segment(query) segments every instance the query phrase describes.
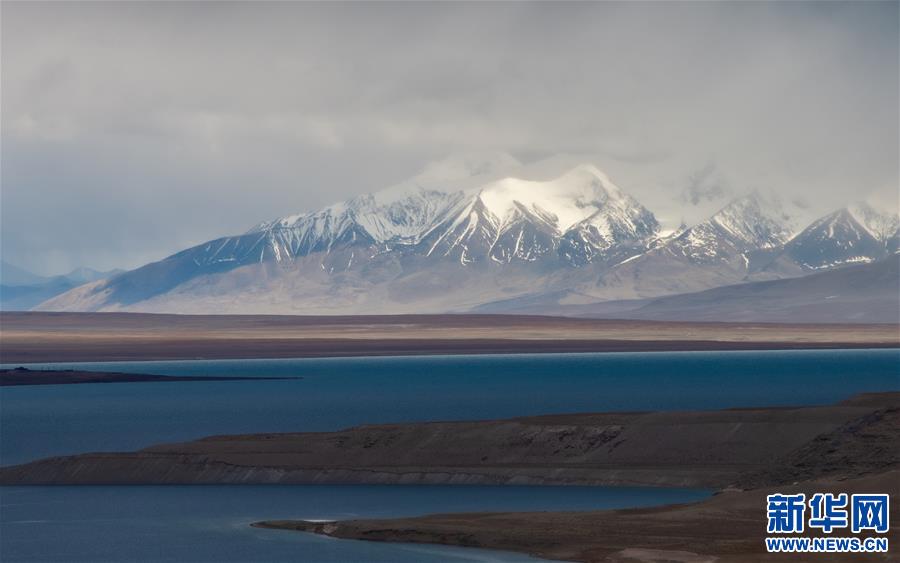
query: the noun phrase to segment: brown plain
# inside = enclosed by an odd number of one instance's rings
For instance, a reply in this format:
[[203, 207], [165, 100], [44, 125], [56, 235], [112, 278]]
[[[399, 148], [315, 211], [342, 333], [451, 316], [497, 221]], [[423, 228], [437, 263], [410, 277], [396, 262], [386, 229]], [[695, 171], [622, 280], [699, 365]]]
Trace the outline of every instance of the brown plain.
[[825, 324], [703, 323], [581, 319], [558, 317], [498, 315], [302, 316], [252, 315], [165, 315], [130, 313], [62, 313], [0, 312], [0, 362], [9, 363], [68, 361], [258, 358], [450, 354], [643, 351], [791, 349], [900, 347], [900, 329], [897, 325]]

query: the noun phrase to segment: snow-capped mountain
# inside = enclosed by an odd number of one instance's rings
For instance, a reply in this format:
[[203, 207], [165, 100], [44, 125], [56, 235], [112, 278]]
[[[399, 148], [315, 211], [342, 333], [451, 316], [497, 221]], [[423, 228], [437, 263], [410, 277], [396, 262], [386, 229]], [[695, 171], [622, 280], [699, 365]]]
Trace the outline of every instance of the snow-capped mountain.
[[485, 262], [499, 263], [549, 261], [582, 264], [601, 259], [637, 244], [638, 249], [659, 228], [650, 212], [612, 183], [608, 177], [593, 166], [584, 165], [550, 181], [535, 181], [509, 177], [454, 192], [428, 188], [417, 182], [332, 205], [320, 211], [290, 216], [259, 225], [242, 236], [218, 239], [184, 252], [194, 266], [215, 271], [263, 261], [288, 262], [316, 253], [324, 254], [323, 267], [331, 273], [374, 261], [387, 253], [424, 260], [449, 260], [464, 265]]
[[642, 298], [701, 290], [739, 282], [766, 264], [771, 258], [797, 232], [798, 212], [774, 197], [754, 192], [733, 200], [706, 220], [671, 235], [648, 251], [621, 264], [616, 268], [601, 274], [597, 284], [599, 291], [585, 287], [580, 290], [588, 293], [610, 295], [616, 298]]
[[861, 206], [824, 217], [804, 230], [800, 210], [774, 197], [755, 192], [735, 198], [702, 221], [665, 233], [653, 213], [592, 164], [581, 164], [557, 171], [548, 165], [526, 168], [507, 155], [454, 157], [428, 166], [422, 173], [396, 186], [313, 211], [261, 223], [242, 235], [216, 239], [110, 279], [84, 285], [42, 304], [45, 310], [126, 310], [196, 312], [372, 313], [465, 311], [490, 302], [547, 294], [576, 296], [587, 301], [651, 297], [702, 290], [749, 280], [796, 276], [823, 267], [852, 262], [851, 249], [875, 260], [887, 254], [892, 238], [875, 237], [898, 228], [873, 209]]
[[643, 244], [657, 232], [658, 225], [653, 215], [633, 198], [622, 192], [603, 172], [590, 165], [582, 165], [550, 181], [533, 181], [510, 177], [486, 184], [476, 190], [467, 192], [463, 199], [468, 202], [455, 216], [429, 233], [427, 255], [458, 258], [462, 265], [487, 260], [500, 264], [516, 261], [535, 262], [543, 260], [558, 261], [572, 265], [582, 265], [597, 260], [605, 260], [621, 248]]
[[846, 208], [852, 216], [876, 241], [890, 252], [896, 252], [898, 238], [900, 238], [900, 215], [895, 212], [882, 212], [865, 202], [858, 202]]
[[745, 263], [751, 258], [747, 254], [779, 247], [788, 241], [797, 231], [798, 217], [775, 197], [766, 198], [757, 191], [734, 200], [703, 222], [688, 229], [666, 246], [666, 252], [679, 255], [696, 263], [710, 263], [727, 261], [739, 255]]
[[785, 245], [784, 249], [766, 270], [784, 273], [794, 272], [798, 269], [805, 273], [849, 264], [874, 262], [884, 258], [895, 250], [899, 222], [897, 215], [879, 212], [866, 203], [857, 203], [817, 219]]
[[[468, 160], [433, 165], [417, 177], [379, 193], [361, 196], [317, 211], [290, 216], [260, 224], [244, 234], [210, 241], [120, 276], [115, 281], [88, 286], [45, 305], [49, 308], [112, 308], [153, 306], [170, 293], [182, 295], [191, 305], [204, 301], [195, 294], [218, 292], [236, 296], [233, 302], [248, 303], [238, 294], [269, 295], [274, 291], [291, 296], [274, 299], [290, 301], [290, 309], [305, 305], [294, 300], [298, 294], [320, 302], [324, 291], [334, 301], [345, 300], [350, 308], [382, 289], [392, 302], [431, 289], [440, 299], [450, 299], [445, 283], [450, 279], [461, 279], [452, 290], [471, 293], [464, 280], [484, 276], [494, 279], [482, 289], [492, 295], [534, 289], [535, 278], [560, 269], [618, 261], [645, 251], [659, 228], [651, 212], [616, 186], [603, 172], [591, 165], [579, 165], [550, 179], [534, 179], [505, 175], [505, 168], [516, 165], [512, 159], [499, 157], [483, 162]], [[531, 273], [502, 274], [505, 265], [511, 273], [518, 265]], [[477, 305], [479, 296], [460, 297]]]
[[299, 233], [309, 235], [324, 242], [341, 237], [341, 231], [361, 227], [373, 242], [382, 243], [391, 242], [414, 243], [462, 199], [465, 191], [474, 180], [484, 182], [521, 167], [521, 163], [506, 153], [485, 155], [456, 155], [428, 164], [422, 172], [406, 181], [373, 194], [366, 194], [328, 207], [322, 210], [285, 217], [255, 226], [249, 233], [262, 232], [274, 229], [291, 229]]

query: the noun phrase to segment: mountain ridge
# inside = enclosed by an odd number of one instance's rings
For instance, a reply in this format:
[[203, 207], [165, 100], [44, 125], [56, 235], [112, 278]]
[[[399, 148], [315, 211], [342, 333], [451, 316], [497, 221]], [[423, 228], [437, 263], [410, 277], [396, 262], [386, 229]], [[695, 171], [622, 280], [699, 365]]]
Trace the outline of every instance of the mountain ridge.
[[[416, 177], [381, 192], [358, 196], [322, 209], [261, 223], [242, 235], [218, 238], [107, 280], [81, 286], [41, 304], [39, 310], [138, 310], [142, 311], [334, 313], [447, 312], [467, 310], [486, 303], [541, 292], [573, 291], [595, 301], [649, 298], [696, 291], [753, 280], [798, 276], [813, 271], [791, 244], [804, 231], [798, 213], [778, 199], [755, 192], [736, 197], [704, 221], [667, 234], [651, 211], [617, 185], [602, 171], [588, 163], [536, 177], [510, 175], [516, 159], [495, 155], [484, 163], [465, 158], [432, 167]], [[879, 223], [895, 226], [874, 209], [861, 207], [845, 214], [855, 227], [838, 234], [869, 232]], [[876, 261], [888, 256], [888, 244], [865, 246], [859, 260]]]

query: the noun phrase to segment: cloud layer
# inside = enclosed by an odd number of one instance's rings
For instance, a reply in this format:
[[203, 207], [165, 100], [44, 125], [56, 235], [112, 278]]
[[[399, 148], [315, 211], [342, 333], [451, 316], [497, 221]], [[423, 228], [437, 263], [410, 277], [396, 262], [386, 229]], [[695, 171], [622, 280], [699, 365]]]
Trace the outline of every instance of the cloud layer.
[[587, 154], [637, 195], [682, 191], [713, 165], [731, 189], [768, 188], [805, 197], [824, 207], [876, 193], [895, 208], [898, 182], [898, 3], [818, 3], [410, 3], [318, 4], [296, 3], [3, 3], [2, 33], [2, 258], [47, 273], [76, 266], [131, 267], [216, 236], [242, 231], [261, 220], [318, 206], [395, 183], [445, 153], [504, 150], [528, 159], [559, 153]]

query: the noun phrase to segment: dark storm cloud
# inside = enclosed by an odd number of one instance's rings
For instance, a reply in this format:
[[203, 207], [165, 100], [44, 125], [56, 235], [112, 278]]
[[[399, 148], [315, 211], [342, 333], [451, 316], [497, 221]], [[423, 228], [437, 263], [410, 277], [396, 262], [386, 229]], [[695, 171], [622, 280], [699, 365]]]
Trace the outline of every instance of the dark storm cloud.
[[897, 3], [893, 2], [480, 4], [144, 3], [2, 3], [2, 245], [4, 259], [46, 272], [78, 265], [130, 267], [215, 236], [242, 231], [258, 221], [377, 189], [411, 175], [427, 160], [455, 152], [506, 150], [533, 157], [563, 152], [592, 155], [624, 186], [641, 194], [685, 188], [696, 173], [714, 161], [733, 188], [772, 187], [829, 205], [875, 192], [894, 196], [897, 188], [898, 118]]

